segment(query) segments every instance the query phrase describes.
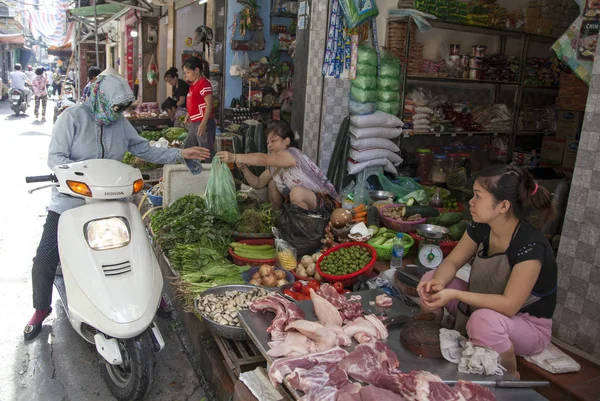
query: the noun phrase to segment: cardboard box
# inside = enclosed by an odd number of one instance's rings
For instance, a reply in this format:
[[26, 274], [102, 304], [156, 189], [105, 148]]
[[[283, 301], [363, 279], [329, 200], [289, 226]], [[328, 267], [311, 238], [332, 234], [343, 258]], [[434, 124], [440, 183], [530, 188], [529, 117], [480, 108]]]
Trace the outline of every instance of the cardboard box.
[[574, 169], [576, 161], [578, 149], [579, 141], [566, 141], [565, 148], [563, 156], [563, 167], [571, 169]]
[[584, 116], [584, 112], [580, 111], [562, 110], [558, 110], [558, 116], [556, 133], [556, 137], [565, 139], [573, 141], [574, 140], [578, 140], [581, 130]]
[[543, 139], [540, 157], [541, 161], [548, 164], [557, 165], [561, 165], [562, 163], [566, 141], [565, 139], [546, 137]]

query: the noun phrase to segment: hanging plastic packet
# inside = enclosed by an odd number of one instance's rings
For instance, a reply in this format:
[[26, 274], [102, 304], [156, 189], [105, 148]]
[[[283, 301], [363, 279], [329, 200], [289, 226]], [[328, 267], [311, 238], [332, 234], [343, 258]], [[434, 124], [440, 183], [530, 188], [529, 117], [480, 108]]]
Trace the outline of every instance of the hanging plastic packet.
[[437, 17], [431, 14], [425, 13], [417, 10], [411, 9], [390, 9], [389, 12], [389, 17], [411, 17], [416, 24], [420, 32], [424, 32], [431, 28], [431, 24], [426, 19], [437, 19]]
[[373, 19], [379, 15], [379, 11], [375, 0], [340, 0], [340, 5], [344, 19], [348, 28], [351, 29], [366, 22], [371, 19]]
[[280, 234], [278, 229], [272, 226], [272, 232], [274, 236], [275, 240], [275, 244], [277, 265], [283, 268], [288, 271], [293, 270], [297, 267], [297, 258], [296, 249], [291, 246], [288, 242], [280, 238]]

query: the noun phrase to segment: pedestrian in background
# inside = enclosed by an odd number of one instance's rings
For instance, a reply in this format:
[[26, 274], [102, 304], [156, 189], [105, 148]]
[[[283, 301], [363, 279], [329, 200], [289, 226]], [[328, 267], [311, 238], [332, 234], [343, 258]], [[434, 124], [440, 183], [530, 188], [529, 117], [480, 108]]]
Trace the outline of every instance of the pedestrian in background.
[[81, 102], [85, 101], [90, 95], [90, 93], [91, 87], [96, 80], [98, 76], [101, 72], [100, 68], [96, 66], [94, 66], [89, 68], [88, 73], [88, 82], [84, 88], [83, 90]]
[[34, 114], [36, 119], [38, 119], [38, 115], [40, 103], [41, 101], [42, 107], [42, 122], [46, 122], [45, 117], [47, 102], [48, 95], [47, 90], [47, 81], [44, 75], [44, 69], [40, 67], [35, 70], [35, 76], [32, 82], [32, 87], [35, 98], [35, 103]]
[[52, 77], [54, 90], [54, 92], [60, 99], [61, 91], [61, 85], [62, 77], [58, 68], [55, 68], [54, 73]]

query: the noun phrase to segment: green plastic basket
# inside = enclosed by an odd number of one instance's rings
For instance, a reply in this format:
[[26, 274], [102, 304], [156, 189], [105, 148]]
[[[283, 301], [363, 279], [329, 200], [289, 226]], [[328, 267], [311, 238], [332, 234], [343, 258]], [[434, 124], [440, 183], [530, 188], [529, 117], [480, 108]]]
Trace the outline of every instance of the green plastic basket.
[[[391, 261], [393, 246], [386, 246], [370, 245], [375, 249], [377, 256], [377, 260], [384, 261]], [[404, 255], [407, 255], [410, 249], [415, 243], [414, 238], [407, 233], [403, 233], [403, 238], [409, 238], [409, 243], [404, 246]]]

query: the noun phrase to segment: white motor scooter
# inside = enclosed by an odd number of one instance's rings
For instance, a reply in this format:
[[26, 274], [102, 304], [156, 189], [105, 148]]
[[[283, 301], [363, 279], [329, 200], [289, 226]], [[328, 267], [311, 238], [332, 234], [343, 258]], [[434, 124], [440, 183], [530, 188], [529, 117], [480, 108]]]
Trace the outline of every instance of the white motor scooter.
[[163, 283], [161, 272], [137, 207], [125, 199], [143, 188], [143, 179], [139, 170], [115, 160], [96, 159], [54, 167], [52, 175], [27, 177], [27, 183], [51, 181], [53, 183], [30, 191], [56, 186], [60, 193], [85, 199], [86, 204], [62, 213], [59, 220], [58, 244], [63, 277], [56, 276], [54, 284], [59, 293], [71, 325], [86, 341], [93, 343], [104, 360], [102, 374], [112, 394], [119, 400], [141, 400], [151, 386], [154, 367], [154, 353], [164, 348], [164, 341], [153, 320], [160, 302]]

